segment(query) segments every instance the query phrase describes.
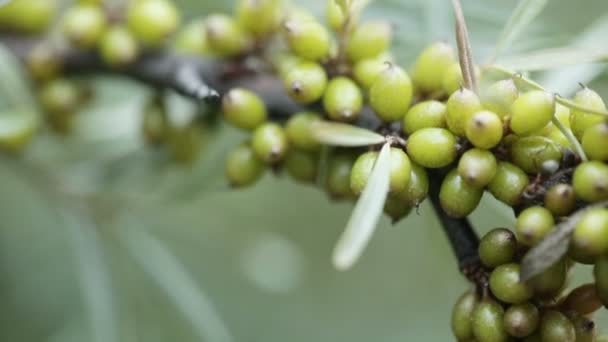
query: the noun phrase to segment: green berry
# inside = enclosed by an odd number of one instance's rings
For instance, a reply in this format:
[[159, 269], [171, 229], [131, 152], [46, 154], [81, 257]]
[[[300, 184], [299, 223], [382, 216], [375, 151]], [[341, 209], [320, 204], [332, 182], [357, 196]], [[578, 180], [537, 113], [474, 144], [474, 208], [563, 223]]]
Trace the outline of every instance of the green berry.
[[503, 322], [504, 316], [504, 310], [500, 304], [488, 298], [477, 304], [471, 315], [472, 323], [472, 329], [475, 340], [479, 342], [507, 342], [509, 338], [507, 332], [505, 331]]
[[474, 291], [467, 291], [458, 299], [453, 308], [451, 318], [451, 327], [453, 334], [457, 341], [469, 341], [473, 339], [472, 320], [472, 314], [477, 304], [478, 300]]
[[509, 229], [503, 228], [494, 228], [481, 239], [478, 249], [478, 253], [481, 261], [487, 267], [492, 268], [511, 262], [514, 258], [517, 247], [517, 240], [514, 234]]
[[328, 193], [335, 198], [347, 198], [353, 195], [350, 184], [351, 178], [351, 171], [355, 162], [355, 159], [351, 153], [340, 153], [332, 156], [331, 155], [327, 171], [326, 186]]
[[412, 209], [410, 205], [399, 196], [389, 195], [386, 200], [384, 207], [384, 213], [390, 217], [393, 224], [395, 224], [404, 218], [408, 216]]
[[522, 244], [529, 246], [533, 246], [539, 243], [547, 233], [554, 228], [555, 224], [554, 218], [549, 210], [540, 206], [534, 206], [525, 209], [518, 216], [516, 224], [516, 231], [518, 239]]
[[355, 195], [359, 195], [364, 189], [372, 170], [378, 155], [378, 151], [370, 151], [360, 155], [357, 159], [352, 168], [350, 180], [350, 186], [352, 191]]
[[355, 82], [348, 78], [340, 76], [331, 80], [327, 85], [323, 99], [324, 108], [331, 120], [338, 121], [351, 122], [357, 119], [362, 108], [363, 104], [363, 95]]
[[368, 91], [379, 76], [386, 68], [386, 63], [391, 62], [392, 58], [388, 54], [383, 54], [378, 57], [374, 58], [366, 59], [359, 61], [354, 65], [353, 72], [353, 76], [362, 89]]
[[586, 211], [576, 225], [572, 237], [571, 243], [577, 248], [585, 250], [589, 255], [598, 256], [608, 253], [608, 209], [599, 208]]
[[468, 216], [478, 205], [483, 194], [483, 189], [474, 187], [467, 184], [458, 173], [456, 169], [453, 169], [444, 179], [441, 186], [439, 195], [441, 206], [445, 213], [449, 216], [458, 218]]
[[562, 151], [559, 145], [547, 138], [540, 136], [530, 136], [518, 139], [511, 147], [511, 159], [513, 163], [529, 174], [534, 174], [544, 172], [548, 167], [553, 172], [556, 165], [558, 168], [562, 158]]
[[242, 28], [256, 36], [265, 36], [273, 32], [278, 26], [280, 20], [281, 8], [281, 0], [241, 0], [238, 2], [237, 13], [238, 22]]
[[177, 9], [171, 0], [140, 0], [138, 1], [132, 1], [127, 13], [127, 23], [129, 28], [139, 42], [146, 46], [157, 47], [163, 44], [172, 33], [178, 28], [180, 21], [180, 16]]
[[546, 126], [551, 120], [555, 111], [555, 103], [553, 95], [544, 91], [532, 90], [519, 96], [513, 103], [511, 107], [511, 113], [510, 128], [515, 134], [522, 135], [528, 135]]
[[446, 120], [447, 126], [451, 132], [459, 136], [464, 136], [465, 134], [466, 125], [470, 118], [473, 114], [482, 110], [481, 102], [476, 94], [470, 90], [463, 88], [451, 94], [447, 102], [447, 107]]
[[346, 54], [350, 61], [357, 62], [369, 58], [377, 57], [388, 49], [391, 43], [392, 31], [390, 24], [380, 21], [370, 21], [357, 26], [347, 43]]
[[540, 326], [541, 337], [543, 342], [576, 342], [576, 333], [574, 325], [572, 323], [565, 315], [558, 311], [551, 310], [546, 312], [542, 316]]
[[571, 291], [563, 302], [563, 307], [570, 311], [575, 312], [580, 315], [588, 315], [593, 313], [602, 307], [602, 303], [594, 283], [590, 283], [579, 286]]
[[190, 165], [196, 161], [201, 153], [204, 141], [204, 127], [196, 121], [194, 121], [189, 124], [182, 127], [175, 127], [171, 129], [168, 139], [169, 152], [172, 159], [179, 164]]
[[292, 68], [286, 75], [284, 81], [287, 92], [292, 99], [299, 103], [308, 104], [319, 100], [324, 93], [327, 85], [327, 76], [325, 70], [319, 64], [311, 62], [303, 62]]
[[[570, 116], [570, 126], [575, 136], [580, 140], [582, 139], [585, 131], [589, 128], [601, 122], [605, 121], [605, 117], [598, 115], [586, 112], [580, 110], [572, 109]], [[576, 93], [573, 99], [573, 102], [582, 107], [597, 110], [606, 110], [606, 107], [601, 97], [594, 91], [585, 87], [585, 88]]]
[[[406, 153], [399, 148], [390, 148], [390, 192], [396, 194], [404, 191], [409, 183], [411, 175], [411, 163]], [[376, 151], [363, 153], [357, 160], [354, 166], [351, 175], [351, 188], [356, 195], [360, 194], [363, 190], [366, 184], [378, 154]]]
[[81, 48], [91, 48], [100, 40], [106, 27], [106, 18], [104, 12], [99, 6], [91, 5], [76, 5], [68, 10], [64, 15], [62, 24], [63, 32], [72, 44]]
[[608, 161], [608, 121], [603, 121], [586, 129], [583, 135], [582, 140], [582, 146], [586, 154], [591, 160]]
[[407, 112], [412, 100], [412, 84], [409, 77], [406, 72], [399, 67], [391, 63], [386, 63], [388, 64], [384, 71], [377, 78], [370, 88], [369, 99], [371, 106], [381, 120], [388, 122], [400, 120]]
[[403, 200], [407, 202], [409, 206], [418, 207], [427, 196], [428, 192], [429, 185], [429, 181], [428, 176], [426, 170], [422, 167], [414, 163], [411, 163], [411, 172], [410, 179], [407, 186], [405, 190], [400, 193], [399, 195]]
[[550, 188], [546, 193], [544, 199], [544, 205], [547, 209], [551, 211], [553, 215], [558, 216], [564, 216], [569, 214], [575, 209], [576, 201], [576, 196], [573, 189], [571, 185], [567, 184], [556, 184]]
[[174, 47], [178, 52], [189, 55], [198, 56], [202, 56], [208, 54], [210, 48], [207, 41], [206, 24], [204, 19], [195, 19], [184, 26], [176, 35], [174, 43]]
[[312, 129], [311, 125], [321, 120], [319, 114], [312, 112], [300, 112], [293, 115], [286, 123], [286, 133], [290, 142], [295, 147], [307, 151], [318, 151], [321, 146], [317, 139], [313, 135]]
[[81, 94], [77, 86], [74, 82], [64, 79], [56, 79], [44, 85], [40, 91], [40, 101], [43, 108], [48, 112], [55, 114], [62, 113], [75, 112], [78, 108], [81, 102]]
[[288, 174], [296, 180], [302, 182], [307, 182], [309, 183], [315, 181], [317, 176], [318, 164], [318, 154], [311, 152], [303, 151], [295, 149], [290, 149], [284, 161], [284, 166]]
[[488, 185], [488, 189], [495, 198], [509, 205], [516, 205], [520, 200], [522, 195], [529, 183], [528, 177], [523, 170], [513, 164], [506, 162], [499, 162], [497, 168], [496, 174], [492, 180]]
[[596, 260], [593, 272], [597, 294], [600, 299], [605, 307], [608, 307], [608, 256], [602, 256]]
[[241, 144], [227, 156], [225, 168], [226, 176], [231, 186], [236, 187], [242, 187], [251, 185], [261, 178], [266, 168], [265, 164], [257, 158], [254, 152], [249, 144]]
[[335, 0], [328, 0], [326, 10], [327, 21], [329, 25], [334, 31], [339, 32], [341, 31], [345, 22], [346, 17], [342, 9]]
[[403, 120], [403, 130], [407, 135], [414, 133], [414, 132], [423, 128], [433, 127], [444, 128], [446, 127], [446, 106], [441, 102], [433, 100], [421, 102], [411, 107], [404, 117]]
[[465, 131], [467, 139], [476, 147], [485, 149], [489, 149], [497, 145], [502, 140], [503, 130], [502, 122], [496, 113], [488, 111], [480, 111], [471, 116], [465, 126]]
[[7, 28], [21, 32], [33, 34], [42, 32], [48, 28], [54, 16], [59, 8], [57, 0], [14, 0], [10, 1], [5, 1], [0, 8], [0, 27]]
[[535, 297], [550, 299], [560, 294], [566, 282], [568, 266], [565, 258], [555, 263], [544, 271], [527, 281], [527, 284], [533, 289]]
[[282, 78], [280, 79], [285, 79], [286, 77], [292, 69], [305, 61], [299, 57], [291, 54], [285, 53], [278, 53], [273, 56], [273, 64], [276, 69], [278, 74]]
[[575, 169], [572, 182], [576, 195], [582, 199], [589, 202], [594, 202], [608, 199], [608, 165], [602, 163], [597, 161], [589, 161], [581, 164]]
[[250, 130], [254, 129], [266, 121], [268, 115], [265, 104], [259, 96], [248, 90], [241, 88], [234, 88], [224, 95], [222, 101], [222, 108], [224, 117], [228, 122], [237, 127], [243, 129]]
[[576, 316], [571, 318], [573, 324], [575, 328], [576, 336], [576, 342], [595, 342], [596, 340], [597, 330], [596, 325], [591, 319], [584, 316]]
[[169, 132], [169, 126], [165, 109], [160, 101], [156, 97], [154, 100], [149, 102], [144, 109], [142, 121], [142, 133], [144, 138], [147, 143], [154, 145], [160, 144], [166, 140]]
[[453, 48], [449, 45], [442, 42], [438, 42], [426, 47], [418, 57], [413, 68], [412, 79], [416, 89], [426, 93], [432, 93], [442, 90], [442, 82], [448, 68], [454, 63], [455, 55]]
[[255, 153], [258, 158], [268, 164], [274, 164], [282, 160], [287, 153], [288, 147], [288, 140], [284, 129], [276, 123], [264, 123], [256, 128], [253, 133], [252, 140], [252, 146]]
[[329, 32], [323, 25], [313, 20], [296, 17], [292, 17], [284, 22], [284, 30], [290, 50], [296, 55], [304, 59], [316, 61], [323, 59], [328, 56], [330, 49], [331, 41]]
[[211, 51], [215, 54], [222, 57], [231, 57], [239, 55], [249, 48], [249, 41], [247, 35], [234, 19], [229, 16], [218, 14], [207, 16], [205, 30], [206, 28], [206, 40]]
[[492, 293], [500, 300], [507, 303], [516, 304], [523, 303], [532, 298], [533, 292], [531, 288], [526, 284], [520, 281], [520, 264], [512, 263], [497, 266], [491, 273], [489, 283]]
[[425, 128], [415, 132], [409, 137], [407, 145], [407, 152], [414, 162], [426, 168], [440, 168], [450, 164], [457, 158], [457, 141], [455, 136], [448, 130], [440, 128]]
[[115, 66], [117, 67], [129, 64], [136, 60], [139, 50], [136, 40], [129, 30], [121, 26], [116, 26], [108, 29], [103, 35], [100, 42], [100, 53], [105, 63], [111, 66]]
[[482, 188], [489, 184], [496, 174], [497, 168], [497, 162], [494, 154], [486, 150], [474, 148], [465, 152], [461, 157], [458, 164], [458, 173], [466, 183], [474, 187]]
[[481, 91], [481, 102], [484, 108], [499, 115], [501, 119], [511, 114], [511, 107], [514, 101], [518, 98], [519, 94], [518, 90], [513, 80], [514, 79], [506, 79], [494, 83]]
[[31, 49], [27, 56], [27, 60], [26, 61], [30, 75], [37, 81], [47, 81], [56, 77], [60, 74], [63, 64], [59, 52], [49, 44], [38, 44]]
[[[453, 62], [445, 71], [442, 80], [442, 90], [448, 95], [452, 94], [462, 88], [463, 84], [463, 77], [461, 69], [459, 62]], [[474, 73], [479, 80], [480, 71], [478, 67], [474, 65]]]
[[504, 327], [508, 334], [514, 337], [521, 338], [531, 335], [537, 329], [540, 318], [539, 311], [536, 306], [530, 303], [523, 303], [510, 306], [505, 312], [503, 321]]

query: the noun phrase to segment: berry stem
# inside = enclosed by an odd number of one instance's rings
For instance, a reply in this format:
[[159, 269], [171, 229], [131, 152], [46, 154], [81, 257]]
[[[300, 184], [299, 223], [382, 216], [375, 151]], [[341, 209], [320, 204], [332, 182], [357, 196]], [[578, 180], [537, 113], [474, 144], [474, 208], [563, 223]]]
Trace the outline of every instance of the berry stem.
[[564, 98], [557, 94], [555, 96], [555, 100], [556, 102], [561, 104], [566, 107], [587, 113], [592, 114], [600, 115], [604, 116], [608, 116], [608, 111], [604, 110], [600, 110], [581, 106], [568, 99]]
[[559, 121], [555, 115], [552, 118], [552, 122], [560, 131], [567, 139], [572, 145], [575, 150], [576, 154], [580, 157], [582, 161], [589, 161], [581, 145], [573, 134], [572, 131], [567, 128]]

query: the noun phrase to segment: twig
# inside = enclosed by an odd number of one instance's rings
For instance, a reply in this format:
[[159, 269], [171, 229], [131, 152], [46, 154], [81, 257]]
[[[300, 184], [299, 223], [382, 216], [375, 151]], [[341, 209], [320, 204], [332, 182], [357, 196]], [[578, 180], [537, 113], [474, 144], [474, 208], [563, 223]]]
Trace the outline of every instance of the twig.
[[474, 69], [472, 51], [462, 7], [460, 0], [452, 0], [452, 2], [456, 23], [456, 38], [458, 49], [460, 66], [462, 71], [464, 82], [464, 87], [474, 91], [474, 92], [478, 92], [477, 84]]

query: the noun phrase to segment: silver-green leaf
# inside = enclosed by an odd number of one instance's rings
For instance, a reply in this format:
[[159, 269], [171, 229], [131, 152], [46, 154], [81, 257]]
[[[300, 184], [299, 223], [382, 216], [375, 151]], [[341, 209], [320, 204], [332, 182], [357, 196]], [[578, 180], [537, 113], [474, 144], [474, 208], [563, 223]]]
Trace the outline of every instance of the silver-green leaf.
[[504, 58], [499, 60], [499, 64], [503, 65], [512, 69], [520, 71], [531, 71], [546, 70], [560, 68], [565, 66], [591, 63], [604, 62], [608, 61], [608, 49], [600, 49], [588, 47], [587, 48], [575, 46], [567, 46], [558, 48], [545, 49], [511, 57]]
[[353, 147], [375, 145], [385, 142], [385, 137], [372, 131], [362, 128], [346, 124], [325, 121], [321, 121], [313, 124], [311, 127], [314, 137], [322, 144], [333, 146], [340, 146]]
[[343, 233], [335, 247], [333, 255], [333, 263], [336, 268], [340, 270], [346, 270], [352, 267], [358, 259], [367, 245], [382, 213], [384, 205], [389, 189], [390, 167], [390, 144], [386, 143], [382, 147], [366, 185], [357, 203], [354, 208], [349, 220]]

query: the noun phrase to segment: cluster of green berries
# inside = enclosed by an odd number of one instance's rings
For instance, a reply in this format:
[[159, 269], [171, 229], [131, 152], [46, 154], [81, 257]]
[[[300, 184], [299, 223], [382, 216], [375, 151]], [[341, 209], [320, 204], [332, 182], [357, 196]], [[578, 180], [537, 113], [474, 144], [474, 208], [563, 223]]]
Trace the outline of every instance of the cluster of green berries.
[[526, 282], [520, 281], [520, 259], [530, 245], [521, 241], [511, 230], [504, 228], [495, 228], [486, 234], [481, 240], [478, 251], [481, 262], [489, 274], [489, 281], [478, 291], [468, 291], [460, 297], [453, 308], [451, 325], [453, 333], [458, 341], [496, 342], [513, 340], [547, 342], [590, 342], [603, 340], [597, 336], [597, 329], [592, 316], [600, 307], [608, 305], [606, 294], [608, 289], [608, 261], [598, 261], [595, 270], [595, 283], [584, 284], [568, 290], [568, 274], [573, 264], [572, 260], [565, 257], [543, 272]]

